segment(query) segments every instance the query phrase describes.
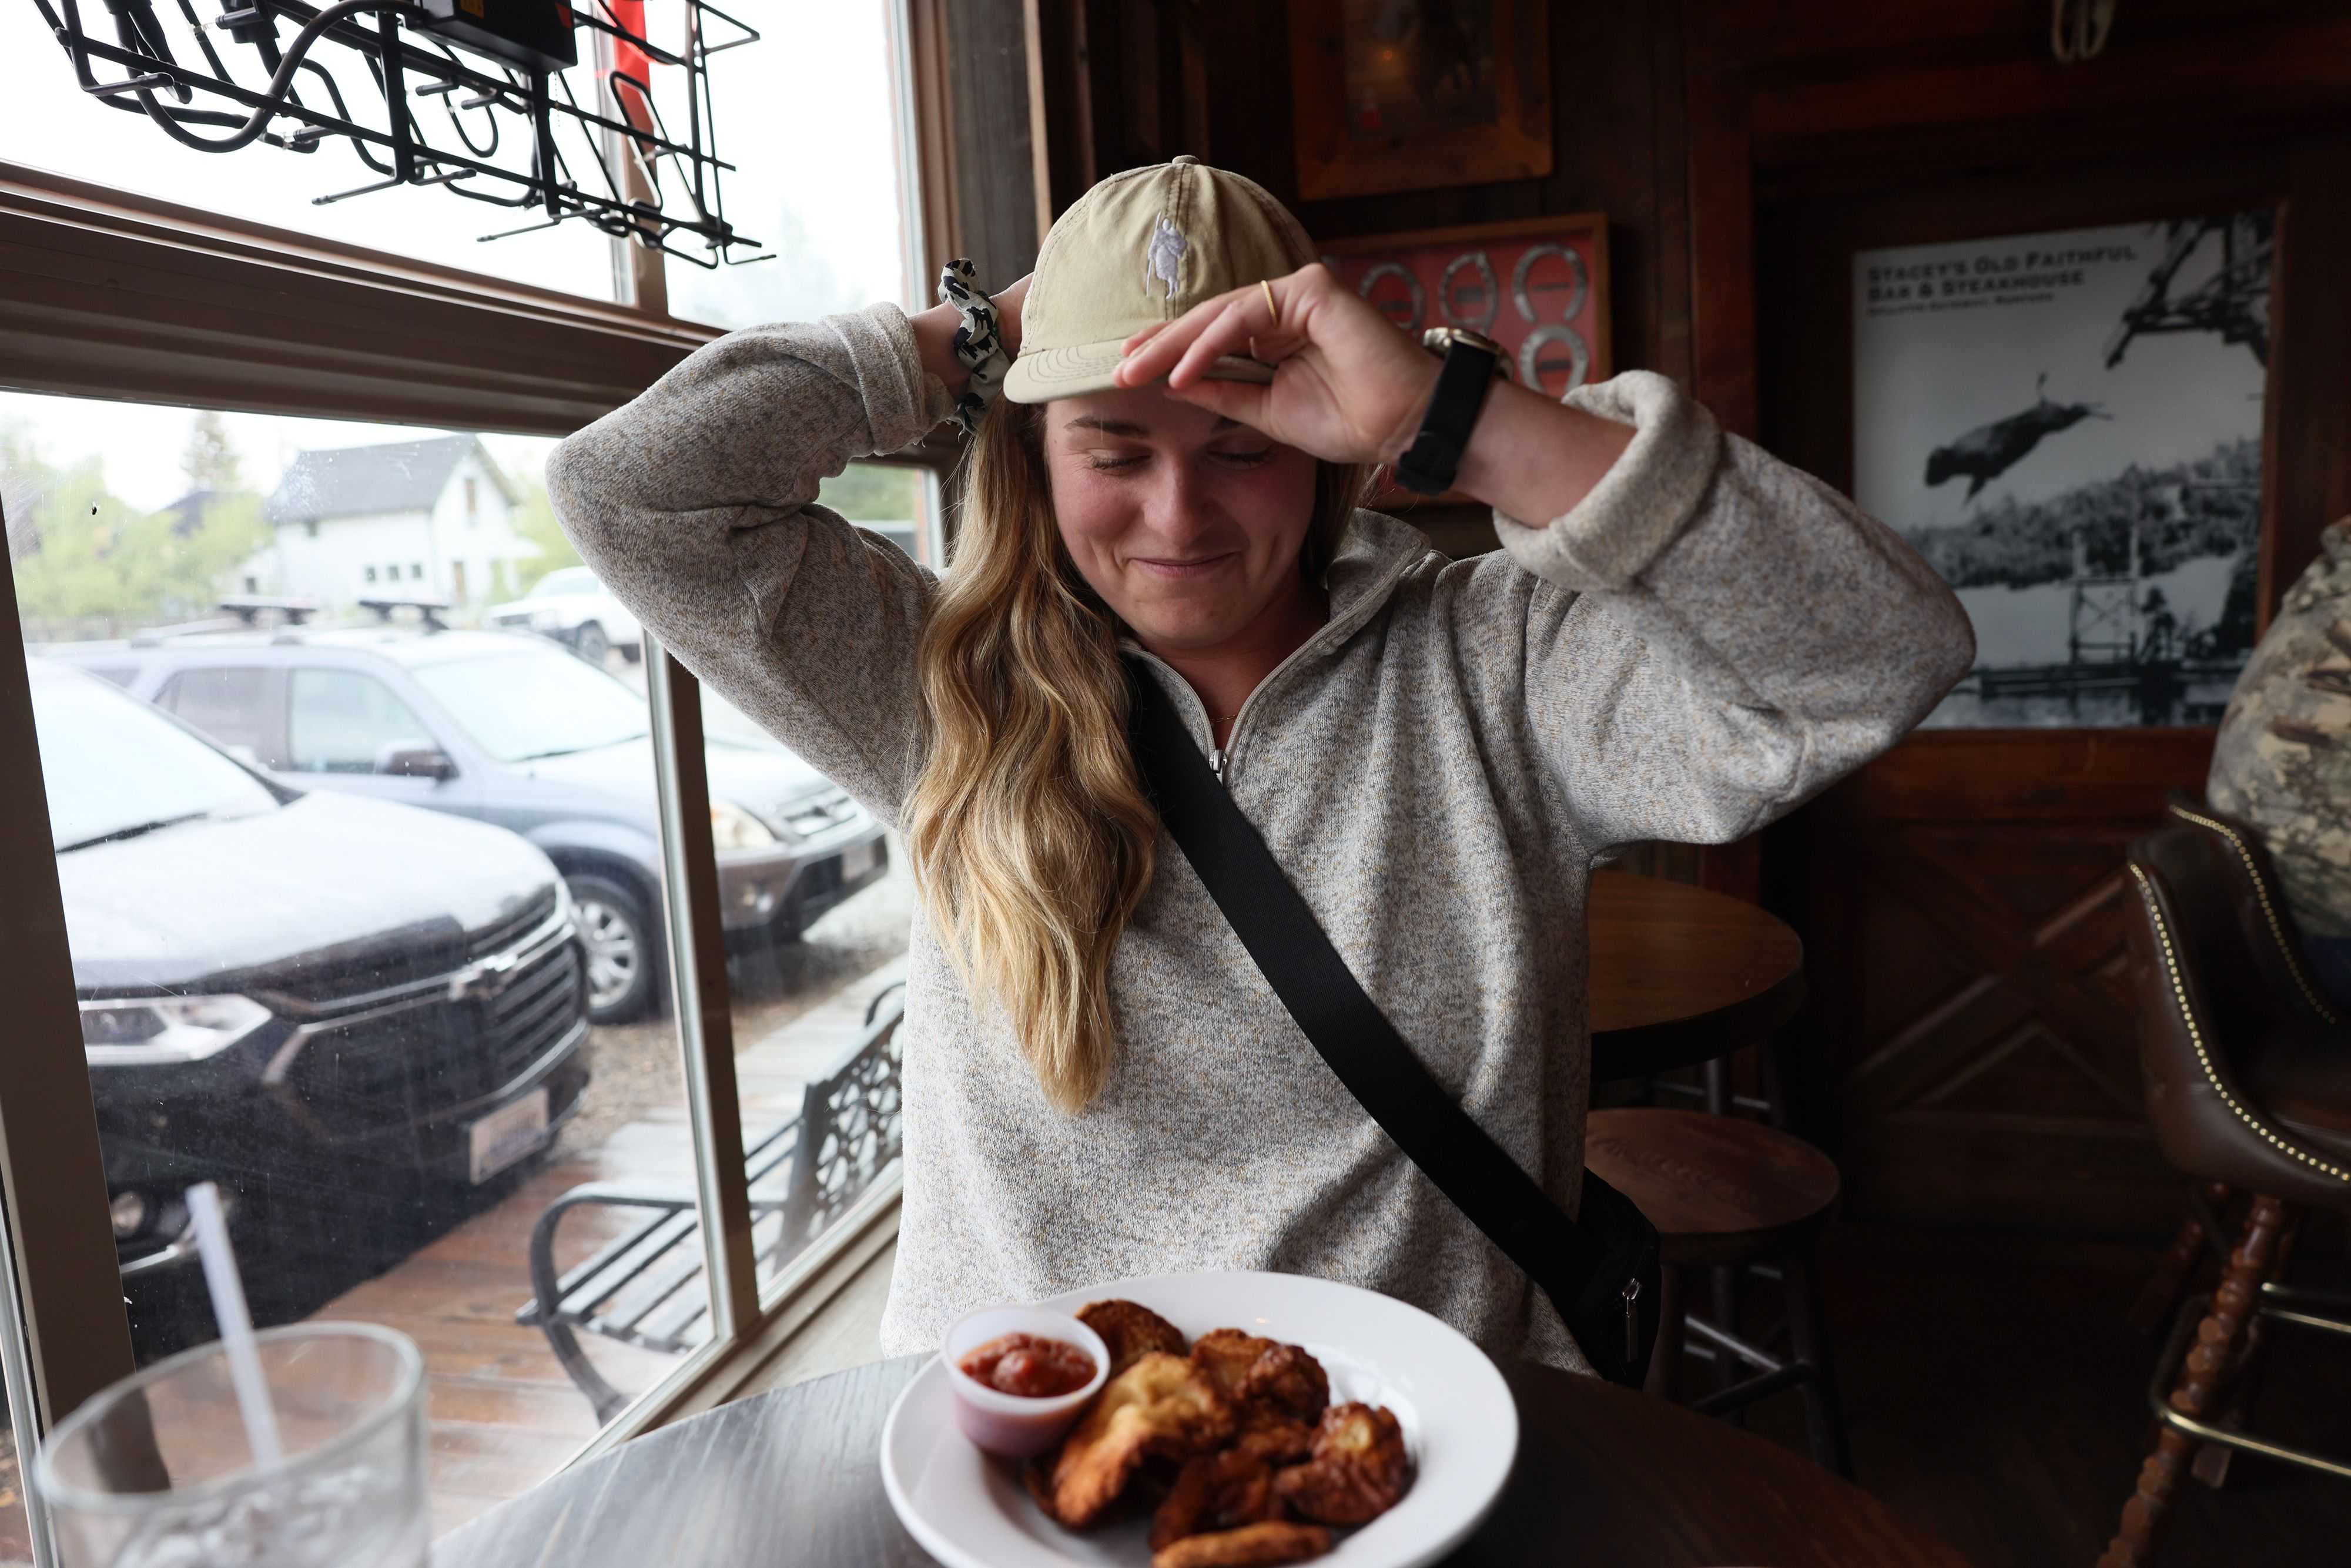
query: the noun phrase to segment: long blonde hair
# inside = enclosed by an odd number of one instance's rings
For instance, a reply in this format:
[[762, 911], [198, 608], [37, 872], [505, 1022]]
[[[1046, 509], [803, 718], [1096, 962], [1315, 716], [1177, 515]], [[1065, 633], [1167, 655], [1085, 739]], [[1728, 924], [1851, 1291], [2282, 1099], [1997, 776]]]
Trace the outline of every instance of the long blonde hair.
[[[1049, 1102], [1067, 1113], [1083, 1110], [1107, 1082], [1119, 1041], [1107, 981], [1117, 941], [1152, 883], [1159, 819], [1136, 774], [1124, 737], [1130, 700], [1117, 640], [1125, 626], [1078, 572], [1059, 535], [1045, 465], [1040, 407], [998, 402], [966, 456], [964, 500], [951, 565], [923, 626], [915, 656], [925, 732], [924, 765], [904, 810], [904, 832], [924, 909], [967, 990], [991, 994], [1002, 1008]], [[1318, 463], [1313, 517], [1301, 549], [1301, 572], [1320, 583], [1364, 486], [1364, 470]]]

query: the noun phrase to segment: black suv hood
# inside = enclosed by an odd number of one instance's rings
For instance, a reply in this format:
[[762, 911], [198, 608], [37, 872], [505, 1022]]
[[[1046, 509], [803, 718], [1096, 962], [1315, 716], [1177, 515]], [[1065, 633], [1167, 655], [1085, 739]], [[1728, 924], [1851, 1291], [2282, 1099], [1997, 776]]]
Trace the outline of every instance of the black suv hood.
[[272, 810], [225, 820], [196, 821], [57, 856], [77, 987], [85, 996], [128, 988], [193, 988], [220, 980], [248, 981], [308, 993], [371, 988], [350, 979], [379, 974], [384, 985], [448, 969], [462, 961], [465, 937], [550, 899], [558, 873], [539, 850], [502, 829], [400, 805], [318, 790]]

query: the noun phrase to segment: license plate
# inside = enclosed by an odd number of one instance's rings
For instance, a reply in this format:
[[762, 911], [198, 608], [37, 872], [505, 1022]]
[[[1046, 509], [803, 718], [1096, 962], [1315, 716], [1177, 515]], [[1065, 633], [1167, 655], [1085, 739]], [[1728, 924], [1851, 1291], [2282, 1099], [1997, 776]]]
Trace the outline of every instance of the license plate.
[[877, 860], [877, 845], [874, 841], [850, 847], [843, 853], [841, 859], [841, 875], [844, 883], [853, 880], [872, 868]]
[[519, 1100], [470, 1124], [470, 1178], [475, 1185], [528, 1155], [547, 1139], [549, 1118], [549, 1092], [541, 1085]]

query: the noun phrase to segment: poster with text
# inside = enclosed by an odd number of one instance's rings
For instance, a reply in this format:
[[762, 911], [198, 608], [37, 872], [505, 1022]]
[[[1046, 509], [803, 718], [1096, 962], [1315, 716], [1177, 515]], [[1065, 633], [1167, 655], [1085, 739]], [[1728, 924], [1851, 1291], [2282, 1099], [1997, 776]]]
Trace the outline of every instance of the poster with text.
[[2273, 214], [2267, 210], [2138, 225], [1859, 252], [1854, 257], [1854, 499], [1904, 535], [1951, 584], [1974, 622], [1978, 664], [1926, 722], [1934, 727], [2101, 727], [2215, 724], [2252, 648]]

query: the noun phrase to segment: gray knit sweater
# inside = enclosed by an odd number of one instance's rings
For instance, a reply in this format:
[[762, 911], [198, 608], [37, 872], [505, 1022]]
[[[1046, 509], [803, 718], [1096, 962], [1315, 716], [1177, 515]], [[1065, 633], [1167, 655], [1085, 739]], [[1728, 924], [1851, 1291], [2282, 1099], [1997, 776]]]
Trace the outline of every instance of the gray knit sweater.
[[[1593, 492], [1547, 527], [1496, 517], [1503, 551], [1452, 563], [1405, 522], [1359, 510], [1326, 577], [1331, 620], [1258, 686], [1229, 739], [1227, 783], [1375, 1003], [1481, 1124], [1571, 1209], [1578, 1195], [1587, 1087], [1585, 894], [1593, 855], [1632, 839], [1729, 841], [1759, 828], [1895, 742], [1971, 664], [1969, 621], [1940, 580], [1896, 536], [1816, 481], [1729, 435], [1662, 376], [1635, 371], [1573, 395], [1577, 406], [1636, 426], [1635, 440]], [[1049, 1108], [996, 1008], [974, 1006], [918, 914], [911, 936], [904, 1051], [905, 1203], [883, 1345], [893, 1354], [929, 1350], [961, 1312], [1133, 1274], [1249, 1268], [1326, 1275], [1417, 1302], [1487, 1346], [1581, 1368], [1584, 1362], [1549, 1304], [1395, 1149], [1317, 1058], [1172, 841], [1162, 838], [1155, 881], [1114, 955], [1112, 984], [1123, 1051], [1105, 1093], [1077, 1118]], [[548, 469], [556, 510], [590, 566], [694, 673], [893, 824], [921, 763], [914, 646], [935, 576], [813, 502], [821, 477], [915, 439], [948, 413], [944, 385], [923, 371], [906, 317], [884, 304], [818, 322], [741, 330], [703, 348], [636, 400], [566, 441]], [[1206, 751], [1207, 710], [1170, 666], [1152, 668]]]

